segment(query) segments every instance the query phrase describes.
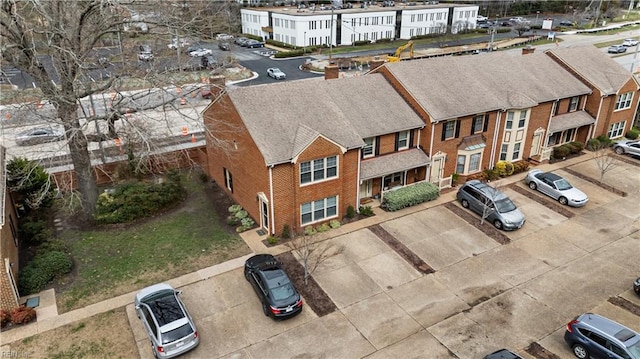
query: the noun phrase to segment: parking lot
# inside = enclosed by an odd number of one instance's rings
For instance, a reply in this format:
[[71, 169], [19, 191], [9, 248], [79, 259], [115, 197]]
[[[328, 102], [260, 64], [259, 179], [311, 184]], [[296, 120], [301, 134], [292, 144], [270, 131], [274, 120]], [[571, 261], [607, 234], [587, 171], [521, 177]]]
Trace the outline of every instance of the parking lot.
[[[626, 192], [627, 196], [618, 195], [574, 175], [572, 171], [599, 178], [594, 162], [586, 160], [556, 172], [589, 195], [590, 202], [583, 208], [563, 208], [564, 215], [555, 210], [557, 202], [533, 192], [521, 181], [523, 174], [504, 184], [504, 190], [528, 217], [523, 229], [504, 233], [511, 241], [502, 245], [443, 205], [426, 207], [379, 224], [436, 271], [423, 275], [367, 227], [330, 239], [334, 243], [345, 247], [344, 252], [327, 260], [313, 276], [339, 310], [320, 318], [307, 306], [296, 318], [276, 322], [264, 316], [258, 299], [238, 268], [183, 287], [183, 297], [199, 328], [202, 344], [184, 358], [290, 358], [294, 357], [357, 358], [419, 357], [438, 358], [478, 358], [499, 348], [506, 347], [518, 352], [525, 358], [535, 358], [523, 350], [534, 341], [560, 358], [573, 358], [563, 339], [565, 324], [586, 310], [600, 313], [640, 332], [640, 317], [609, 302], [610, 297], [621, 297], [638, 306], [640, 299], [632, 293], [631, 283], [640, 273], [640, 209], [640, 167], [622, 161], [605, 176], [605, 182]], [[127, 309], [136, 342], [144, 358], [151, 358], [149, 342], [130, 304]], [[455, 191], [443, 195], [440, 201], [454, 201]]]

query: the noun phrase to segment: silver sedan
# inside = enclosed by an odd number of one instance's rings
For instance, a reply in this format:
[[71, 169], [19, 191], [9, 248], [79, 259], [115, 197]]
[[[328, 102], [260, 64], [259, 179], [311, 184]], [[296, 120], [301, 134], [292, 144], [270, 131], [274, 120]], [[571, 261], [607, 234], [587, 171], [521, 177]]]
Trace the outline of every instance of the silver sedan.
[[35, 128], [18, 133], [15, 138], [16, 144], [20, 146], [26, 146], [50, 142], [54, 142], [59, 141], [64, 139], [65, 137], [63, 132], [55, 129], [49, 128]]
[[559, 201], [560, 204], [576, 207], [583, 207], [588, 201], [588, 196], [583, 192], [572, 186], [567, 180], [556, 174], [549, 172], [544, 172], [538, 169], [534, 169], [528, 173], [524, 180], [531, 189], [539, 191]]
[[613, 147], [614, 151], [618, 154], [630, 154], [636, 156], [640, 156], [640, 141], [636, 140], [634, 141], [626, 140], [622, 140], [614, 143]]

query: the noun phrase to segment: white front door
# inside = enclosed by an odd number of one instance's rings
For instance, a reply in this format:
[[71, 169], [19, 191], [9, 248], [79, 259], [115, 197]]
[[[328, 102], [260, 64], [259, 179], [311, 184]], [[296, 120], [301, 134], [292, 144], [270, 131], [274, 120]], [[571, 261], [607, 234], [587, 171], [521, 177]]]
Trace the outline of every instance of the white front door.
[[364, 198], [371, 197], [372, 195], [372, 185], [373, 181], [374, 180], [370, 179], [369, 180], [365, 180], [361, 182], [360, 187], [360, 198]]
[[533, 156], [540, 155], [542, 146], [542, 142], [544, 131], [545, 130], [539, 129], [534, 132], [534, 136], [533, 136], [530, 154], [530, 156]]
[[265, 196], [261, 193], [259, 194], [258, 194], [260, 210], [260, 226], [268, 231], [269, 229], [269, 218], [268, 201]]
[[442, 176], [444, 169], [444, 164], [445, 156], [443, 155], [437, 155], [431, 160], [431, 165], [430, 182], [438, 184], [442, 178]]

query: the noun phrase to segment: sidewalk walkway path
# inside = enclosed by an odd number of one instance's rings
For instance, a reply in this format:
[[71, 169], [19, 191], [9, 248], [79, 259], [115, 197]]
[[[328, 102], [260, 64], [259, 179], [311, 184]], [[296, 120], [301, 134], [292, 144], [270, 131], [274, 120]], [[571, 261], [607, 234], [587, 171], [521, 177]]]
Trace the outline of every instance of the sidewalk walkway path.
[[[136, 292], [128, 293], [69, 312], [58, 314], [53, 289], [40, 293], [42, 305], [36, 308], [38, 320], [33, 323], [2, 332], [0, 339], [1, 346], [41, 333], [105, 312], [132, 304]], [[452, 189], [444, 191], [438, 199], [394, 212], [388, 212], [378, 208], [374, 208], [375, 215], [358, 221], [349, 223], [327, 232], [318, 234], [318, 240], [333, 238], [397, 218], [401, 217], [455, 200], [456, 191]], [[253, 255], [253, 253], [237, 258], [175, 278], [167, 280], [168, 283], [177, 288], [203, 280], [242, 267], [247, 258]], [[259, 234], [254, 229], [240, 235], [254, 253], [265, 253], [278, 254], [289, 250], [285, 245], [267, 247], [264, 242], [268, 236]], [[574, 165], [592, 159], [588, 153], [580, 156], [551, 164], [542, 164], [536, 167], [545, 171], [549, 171]], [[505, 185], [522, 180], [524, 174], [519, 174], [500, 180]]]

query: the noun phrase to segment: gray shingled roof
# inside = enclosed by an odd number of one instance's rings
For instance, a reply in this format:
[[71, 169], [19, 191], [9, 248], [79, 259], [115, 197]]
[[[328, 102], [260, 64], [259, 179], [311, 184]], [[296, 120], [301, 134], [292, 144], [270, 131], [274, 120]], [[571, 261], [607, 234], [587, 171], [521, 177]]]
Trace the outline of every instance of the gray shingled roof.
[[359, 77], [329, 80], [286, 81], [272, 84], [227, 89], [229, 96], [268, 165], [289, 161], [320, 135], [348, 149], [362, 147], [364, 138], [425, 126], [420, 118], [381, 75], [373, 74]]
[[427, 166], [430, 162], [429, 158], [420, 148], [414, 148], [408, 150], [397, 152], [382, 156], [379, 156], [369, 159], [362, 160], [361, 167], [360, 179], [363, 180], [380, 177], [394, 173], [404, 171], [422, 166]]
[[577, 128], [582, 126], [591, 124], [595, 123], [595, 119], [585, 111], [576, 111], [552, 117], [549, 127], [549, 133], [557, 132], [568, 129], [573, 128]]
[[591, 93], [590, 89], [544, 53], [536, 53], [524, 55], [502, 52], [494, 52], [476, 56], [441, 57], [384, 64], [389, 70], [416, 99], [430, 116], [433, 122], [490, 111], [534, 106], [539, 103]]
[[606, 95], [613, 95], [630, 79], [631, 73], [624, 68], [603, 51], [593, 46], [580, 46], [576, 47], [559, 48], [547, 51], [556, 56]]

